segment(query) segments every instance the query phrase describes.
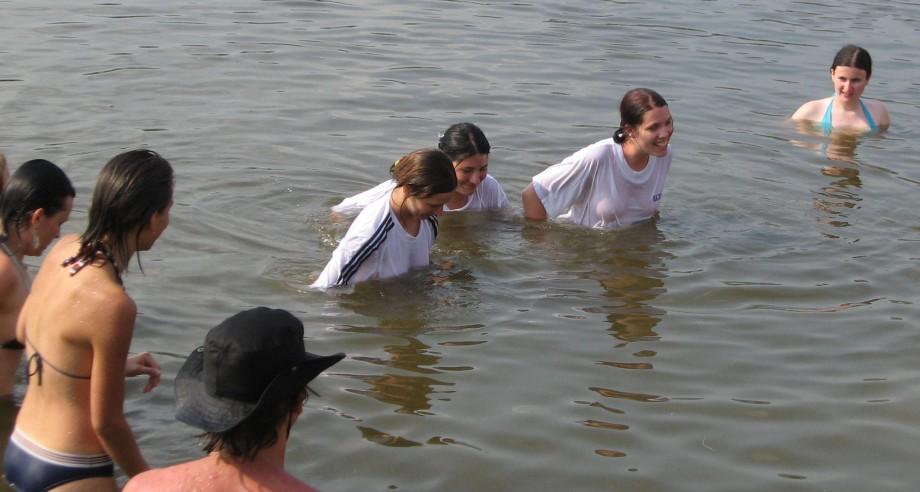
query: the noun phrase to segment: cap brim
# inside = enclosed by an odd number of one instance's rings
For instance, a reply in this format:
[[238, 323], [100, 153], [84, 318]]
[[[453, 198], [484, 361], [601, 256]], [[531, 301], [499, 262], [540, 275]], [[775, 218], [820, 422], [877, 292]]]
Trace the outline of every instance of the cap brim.
[[204, 352], [200, 347], [191, 353], [177, 374], [175, 382], [176, 410], [176, 418], [180, 421], [208, 432], [223, 432], [236, 426], [252, 413], [263, 401], [271, 398], [275, 392], [287, 386], [283, 382], [306, 384], [327, 369], [344, 358], [344, 353], [322, 356], [306, 352], [300, 362], [293, 366], [290, 372], [277, 375], [266, 388], [257, 402], [244, 402], [212, 395], [207, 392], [202, 379]]

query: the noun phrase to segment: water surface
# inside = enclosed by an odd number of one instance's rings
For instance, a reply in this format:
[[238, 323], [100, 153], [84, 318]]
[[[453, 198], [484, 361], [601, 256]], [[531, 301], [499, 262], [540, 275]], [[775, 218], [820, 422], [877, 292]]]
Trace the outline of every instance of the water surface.
[[[144, 396], [141, 381], [128, 382], [126, 410], [148, 460], [157, 467], [199, 456], [194, 430], [173, 420], [172, 382], [178, 367], [211, 326], [239, 310], [261, 304], [289, 309], [304, 321], [309, 351], [350, 355], [313, 385], [323, 397], [311, 399], [289, 446], [287, 469], [322, 490], [519, 490], [730, 491], [908, 490], [920, 481], [915, 450], [920, 437], [917, 292], [920, 233], [916, 210], [920, 168], [916, 153], [919, 6], [912, 2], [699, 1], [645, 2], [338, 1], [114, 2], [87, 4], [13, 0], [0, 2], [0, 146], [13, 164], [41, 156], [62, 165], [78, 187], [76, 209], [67, 231], [82, 230], [95, 176], [106, 160], [122, 150], [148, 146], [172, 160], [178, 176], [171, 228], [125, 279], [140, 309], [132, 349], [153, 351], [165, 370], [161, 388]], [[621, 94], [635, 86], [653, 87], [667, 98], [675, 119], [674, 160], [658, 221], [622, 231], [587, 231], [556, 224], [527, 224], [518, 213], [445, 216], [431, 269], [332, 296], [307, 289], [347, 227], [327, 217], [328, 206], [385, 179], [391, 161], [412, 149], [436, 145], [438, 133], [457, 121], [481, 125], [493, 145], [490, 168], [517, 208], [529, 177], [586, 145], [611, 135]], [[849, 41], [869, 48], [876, 63], [866, 96], [885, 101], [895, 126], [884, 135], [825, 141], [783, 122], [801, 102], [830, 94], [828, 67], [835, 51]]]

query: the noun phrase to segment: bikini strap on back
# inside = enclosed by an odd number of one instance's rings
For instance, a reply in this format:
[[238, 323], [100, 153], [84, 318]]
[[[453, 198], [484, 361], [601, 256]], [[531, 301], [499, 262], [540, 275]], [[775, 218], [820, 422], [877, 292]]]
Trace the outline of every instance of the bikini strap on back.
[[68, 272], [70, 276], [74, 276], [87, 265], [94, 261], [96, 256], [102, 255], [105, 260], [110, 263], [115, 271], [116, 278], [119, 284], [123, 283], [121, 277], [113, 257], [106, 246], [103, 244], [98, 244], [95, 251], [90, 255], [81, 256], [79, 253], [65, 259], [62, 263], [62, 267], [69, 268]]

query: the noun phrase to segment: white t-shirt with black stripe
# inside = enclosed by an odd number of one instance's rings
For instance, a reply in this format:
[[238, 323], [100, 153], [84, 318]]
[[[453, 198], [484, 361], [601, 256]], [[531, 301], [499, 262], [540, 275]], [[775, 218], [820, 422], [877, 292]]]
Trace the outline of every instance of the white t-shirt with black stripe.
[[321, 289], [345, 286], [371, 279], [383, 279], [404, 274], [412, 268], [429, 265], [429, 254], [437, 236], [437, 217], [433, 216], [423, 220], [418, 233], [415, 237], [405, 231], [390, 206], [391, 191], [366, 206], [356, 218], [339, 244], [323, 271], [311, 287]]

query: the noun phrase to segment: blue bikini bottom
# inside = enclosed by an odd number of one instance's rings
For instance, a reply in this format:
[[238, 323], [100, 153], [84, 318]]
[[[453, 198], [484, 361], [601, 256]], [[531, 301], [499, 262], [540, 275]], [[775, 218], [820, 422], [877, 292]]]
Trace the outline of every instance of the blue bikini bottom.
[[58, 452], [47, 449], [36, 443], [16, 428], [11, 436], [4, 456], [4, 468], [6, 479], [18, 490], [29, 492], [45, 491], [64, 484], [84, 479], [102, 477], [114, 477], [114, 467], [111, 459], [107, 454], [89, 455], [82, 455]]

